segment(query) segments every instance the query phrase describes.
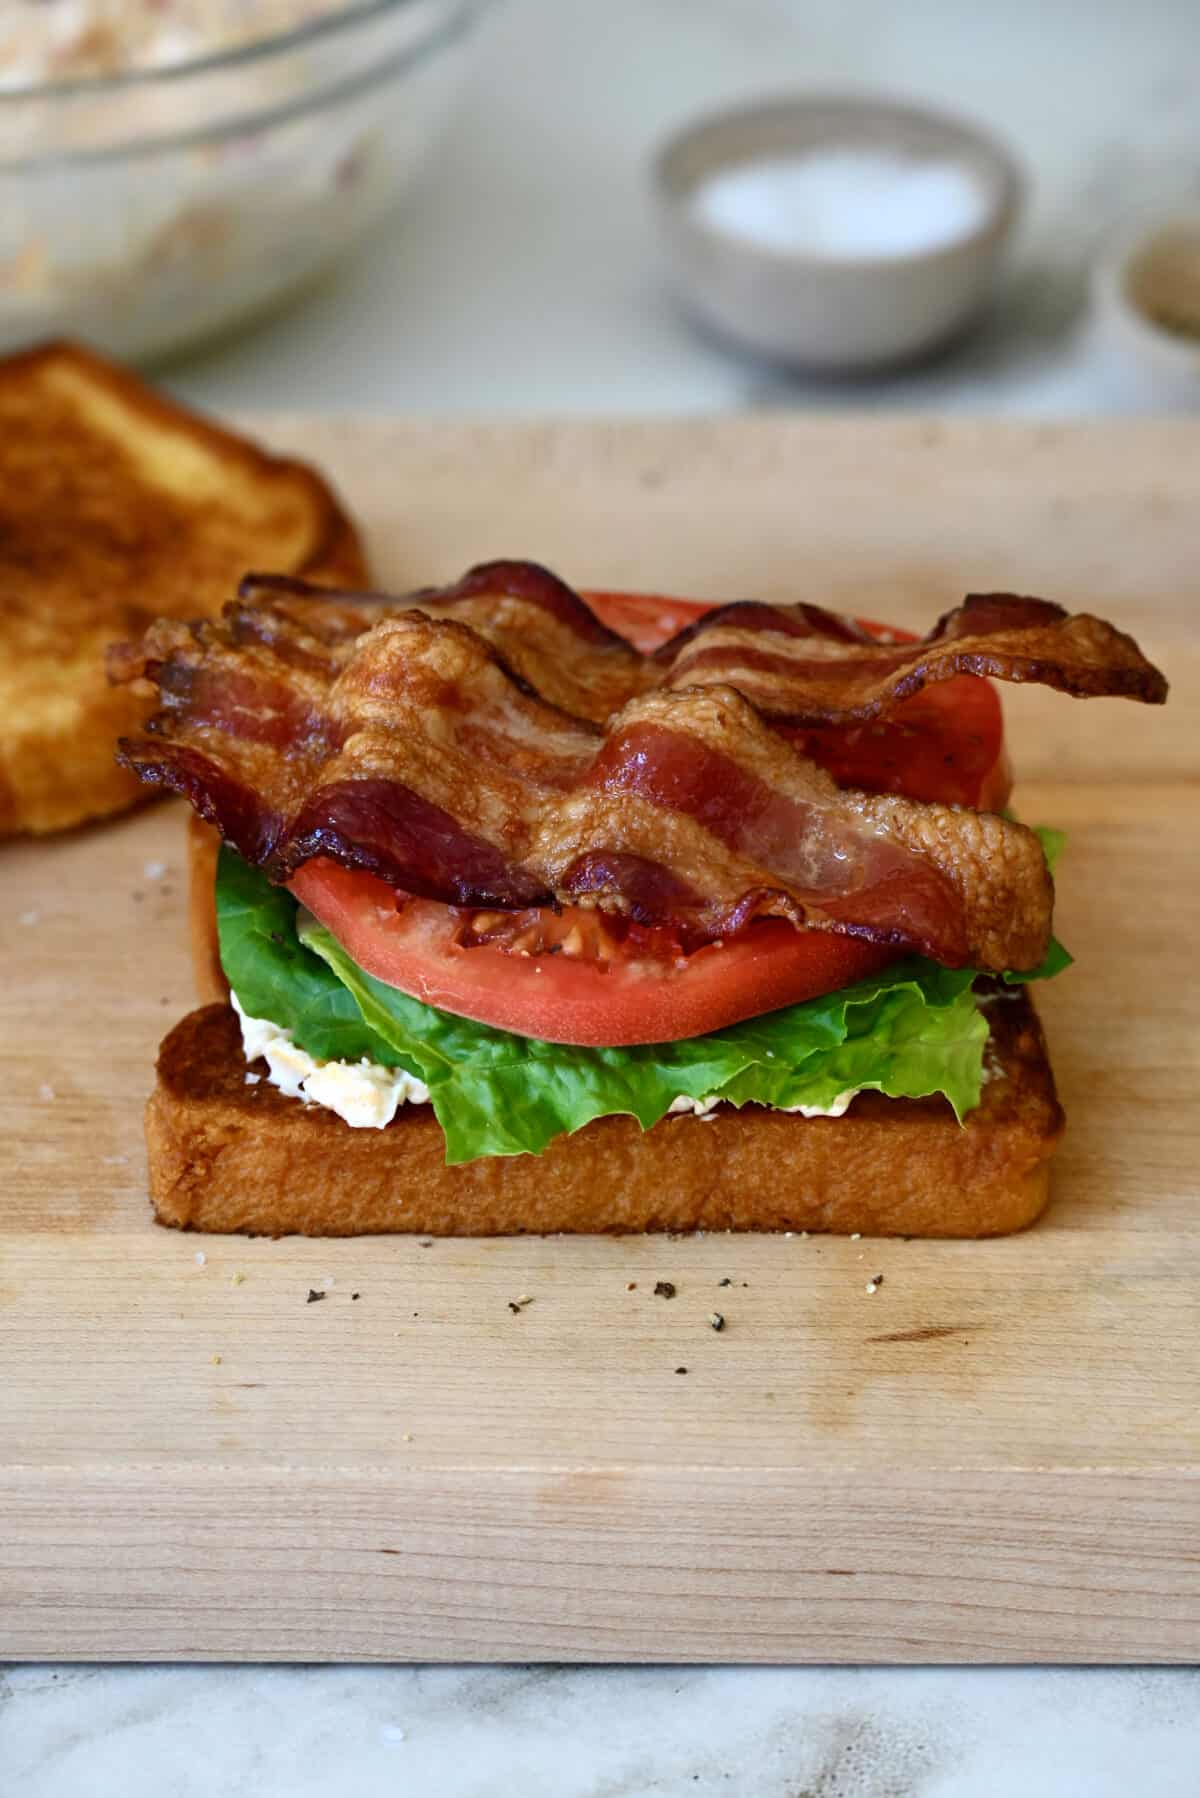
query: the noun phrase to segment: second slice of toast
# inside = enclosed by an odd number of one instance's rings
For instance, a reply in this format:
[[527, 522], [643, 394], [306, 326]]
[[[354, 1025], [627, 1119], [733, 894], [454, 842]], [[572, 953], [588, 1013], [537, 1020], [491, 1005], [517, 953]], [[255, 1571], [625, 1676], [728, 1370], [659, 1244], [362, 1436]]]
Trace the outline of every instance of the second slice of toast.
[[148, 698], [106, 681], [105, 650], [114, 640], [138, 636], [153, 617], [216, 617], [248, 569], [265, 567], [348, 583], [361, 582], [366, 571], [357, 531], [320, 474], [298, 461], [274, 455], [163, 397], [126, 371], [78, 346], [63, 342], [0, 360], [0, 836], [57, 830], [122, 809], [145, 795], [134, 777], [114, 762], [115, 739], [140, 729], [151, 707]]

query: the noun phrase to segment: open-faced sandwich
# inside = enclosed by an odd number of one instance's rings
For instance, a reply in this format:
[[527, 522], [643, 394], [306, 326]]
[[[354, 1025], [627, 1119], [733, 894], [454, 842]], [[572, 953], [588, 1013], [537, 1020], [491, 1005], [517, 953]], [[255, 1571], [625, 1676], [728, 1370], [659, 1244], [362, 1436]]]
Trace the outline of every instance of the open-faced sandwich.
[[220, 624], [162, 621], [116, 658], [118, 676], [150, 678], [162, 701], [148, 734], [123, 743], [120, 758], [142, 781], [182, 793], [224, 841], [218, 857], [200, 857], [203, 913], [215, 897], [217, 951], [230, 996], [190, 1015], [165, 1039], [147, 1119], [152, 1196], [160, 1221], [210, 1230], [316, 1233], [779, 1229], [979, 1236], [1020, 1228], [1040, 1212], [1062, 1117], [1028, 985], [1068, 964], [1052, 933], [1054, 836], [1006, 815], [1010, 784], [994, 678], [1160, 704], [1167, 686], [1131, 639], [1101, 620], [1014, 595], [972, 596], [920, 640], [809, 606], [727, 605], [579, 594], [534, 564], [498, 562], [475, 569], [454, 587], [401, 597], [320, 590], [290, 578], [250, 577]]

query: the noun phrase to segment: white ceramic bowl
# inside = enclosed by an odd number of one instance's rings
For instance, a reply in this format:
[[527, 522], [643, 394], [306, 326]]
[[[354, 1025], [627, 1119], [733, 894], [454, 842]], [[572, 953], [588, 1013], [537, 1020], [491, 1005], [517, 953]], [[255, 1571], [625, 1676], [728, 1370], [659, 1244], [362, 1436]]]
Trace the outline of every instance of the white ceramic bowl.
[[[687, 309], [723, 337], [759, 355], [817, 371], [854, 373], [900, 365], [926, 355], [961, 332], [984, 305], [1019, 209], [1023, 180], [1005, 148], [973, 126], [927, 110], [862, 96], [780, 98], [700, 120], [664, 145], [654, 164], [655, 192], [675, 285]], [[718, 228], [696, 214], [695, 191], [717, 171], [761, 159], [832, 147], [895, 150], [907, 155], [956, 161], [973, 173], [985, 198], [980, 221], [947, 243], [911, 253], [847, 257], [771, 248]]]
[[[1139, 399], [1149, 406], [1189, 409], [1200, 407], [1200, 212], [1173, 212], [1125, 226], [1096, 264], [1091, 277], [1095, 325], [1103, 349]], [[1195, 323], [1195, 332], [1184, 327], [1184, 318]]]

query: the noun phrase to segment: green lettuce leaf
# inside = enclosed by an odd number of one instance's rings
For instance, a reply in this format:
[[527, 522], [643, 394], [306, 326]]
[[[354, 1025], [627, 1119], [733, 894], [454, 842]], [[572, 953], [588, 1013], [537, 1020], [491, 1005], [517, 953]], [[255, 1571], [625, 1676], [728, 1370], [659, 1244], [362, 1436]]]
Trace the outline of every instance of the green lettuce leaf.
[[303, 1048], [318, 1059], [358, 1061], [364, 1057], [385, 1065], [401, 1065], [412, 1074], [418, 1070], [390, 1052], [387, 1043], [371, 1034], [353, 997], [328, 967], [301, 944], [296, 933], [297, 902], [285, 889], [271, 885], [264, 875], [224, 845], [220, 852], [216, 885], [216, 908], [221, 964], [244, 1011], [252, 1017], [269, 1019], [292, 1032]]
[[449, 1164], [488, 1154], [540, 1153], [553, 1138], [605, 1114], [628, 1113], [649, 1129], [680, 1095], [699, 1099], [716, 1093], [731, 1103], [826, 1106], [848, 1089], [870, 1086], [897, 1096], [945, 1092], [960, 1115], [978, 1102], [987, 1025], [970, 995], [971, 971], [954, 973], [916, 960], [841, 992], [684, 1042], [616, 1048], [583, 1048], [520, 1037], [444, 1013], [396, 991], [363, 972], [328, 931], [311, 920], [301, 925], [300, 940], [335, 973], [355, 999], [368, 1026], [391, 1050], [385, 1061], [405, 1066], [425, 1081], [446, 1139]]
[[1052, 827], [1038, 825], [1030, 827], [1041, 842], [1045, 859], [1051, 875], [1055, 874], [1059, 860], [1067, 841], [1066, 832]]
[[244, 1011], [290, 1030], [298, 1044], [319, 1059], [361, 1059], [402, 1068], [427, 1084], [452, 1165], [485, 1156], [541, 1152], [553, 1138], [603, 1115], [627, 1113], [647, 1129], [665, 1115], [676, 1096], [826, 1109], [846, 1091], [871, 1088], [896, 1097], [944, 1093], [960, 1118], [979, 1101], [987, 1024], [972, 995], [973, 970], [948, 970], [924, 958], [910, 957], [849, 988], [681, 1043], [588, 1049], [524, 1038], [432, 1008], [374, 979], [357, 966], [330, 933], [231, 851], [223, 848], [218, 869], [217, 908], [222, 964]]
[[1052, 937], [1044, 959], [1034, 969], [1025, 971], [1008, 970], [1001, 975], [1004, 982], [1011, 985], [1023, 984], [1031, 981], [1052, 978], [1073, 964], [1073, 958], [1056, 937]]

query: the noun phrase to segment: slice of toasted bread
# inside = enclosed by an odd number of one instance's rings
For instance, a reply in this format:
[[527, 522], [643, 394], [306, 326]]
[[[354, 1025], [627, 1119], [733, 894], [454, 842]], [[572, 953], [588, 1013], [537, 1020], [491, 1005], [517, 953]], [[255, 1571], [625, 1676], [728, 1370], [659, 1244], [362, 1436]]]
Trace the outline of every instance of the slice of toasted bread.
[[443, 1133], [428, 1105], [406, 1106], [383, 1131], [351, 1129], [334, 1114], [284, 1096], [246, 1067], [236, 1017], [227, 1005], [210, 1005], [186, 1016], [164, 1040], [146, 1120], [151, 1196], [160, 1223], [206, 1231], [339, 1236], [386, 1232], [456, 1235], [722, 1230], [796, 1231], [974, 1237], [1007, 1233], [1031, 1224], [1046, 1204], [1049, 1157], [1064, 1127], [1039, 1023], [1024, 989], [991, 1004], [990, 1068], [981, 1103], [961, 1128], [942, 1099], [899, 1100], [861, 1093], [842, 1118], [807, 1120], [755, 1106], [665, 1119], [646, 1133], [629, 1117], [606, 1117], [554, 1142], [541, 1157], [486, 1158], [460, 1167], [445, 1166]]
[[248, 569], [265, 567], [353, 584], [366, 578], [357, 531], [322, 478], [301, 462], [273, 456], [164, 398], [121, 369], [76, 345], [53, 344], [0, 360], [0, 835], [54, 830], [124, 808], [144, 794], [135, 779], [112, 760], [116, 737], [140, 729], [150, 701], [105, 680], [104, 655], [110, 641], [137, 636], [153, 617], [215, 615]]

